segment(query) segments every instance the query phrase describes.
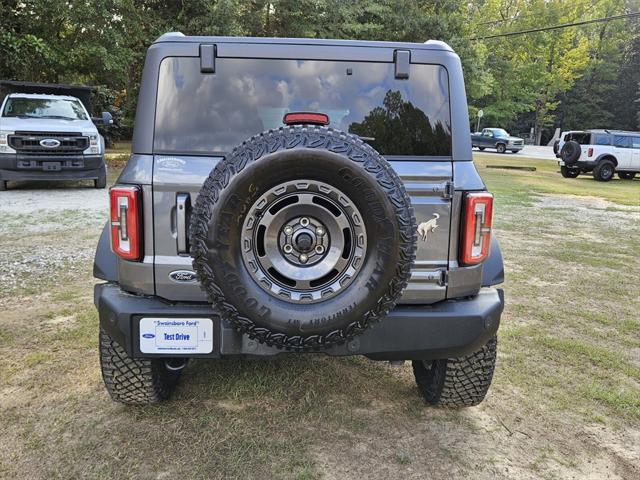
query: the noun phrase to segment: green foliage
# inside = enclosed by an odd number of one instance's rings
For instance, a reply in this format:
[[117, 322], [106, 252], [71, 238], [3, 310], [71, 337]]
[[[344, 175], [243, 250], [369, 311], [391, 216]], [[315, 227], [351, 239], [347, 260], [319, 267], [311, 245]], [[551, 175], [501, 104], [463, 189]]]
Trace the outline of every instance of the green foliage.
[[568, 92], [561, 97], [562, 104], [558, 110], [557, 124], [567, 129], [584, 128], [609, 128], [613, 127], [630, 130], [640, 127], [637, 121], [638, 104], [630, 100], [630, 92], [633, 92], [640, 79], [640, 23], [636, 21], [616, 24], [603, 24], [597, 28], [597, 40], [590, 53], [589, 65], [584, 74]]
[[448, 142], [448, 132], [439, 121], [433, 126], [429, 118], [420, 109], [415, 107], [411, 102], [405, 101], [399, 91], [388, 91], [385, 96], [382, 107], [376, 107], [360, 123], [354, 122], [349, 127], [349, 131], [363, 137], [374, 138], [368, 142], [378, 150], [384, 149], [387, 155], [401, 155], [410, 152], [426, 152], [430, 155], [445, 155], [449, 152], [441, 150]]
[[[484, 124], [521, 128], [534, 127], [538, 141], [546, 128], [549, 133], [552, 127], [573, 128], [633, 128], [634, 106], [628, 101], [615, 103], [612, 99], [627, 96], [620, 84], [622, 78], [627, 78], [627, 85], [635, 79], [639, 82], [637, 57], [640, 53], [638, 43], [638, 30], [628, 27], [637, 24], [637, 20], [627, 22], [617, 21], [483, 40], [487, 52], [484, 83], [491, 88], [479, 94], [470, 90], [471, 113], [482, 107], [485, 113]], [[615, 15], [628, 11], [625, 0], [603, 0], [596, 2], [585, 0], [488, 0], [477, 5], [473, 14], [477, 28], [475, 35], [481, 37]], [[631, 58], [636, 58], [635, 69], [632, 65]], [[630, 67], [625, 70], [625, 61]]]
[[130, 120], [126, 118], [121, 107], [122, 103], [122, 93], [102, 85], [95, 87], [92, 97], [92, 102], [94, 110], [98, 115], [104, 111], [111, 113], [113, 120], [113, 124], [108, 126], [98, 126], [98, 129], [103, 136], [106, 144], [108, 148], [113, 147], [115, 141], [132, 137], [132, 124]]
[[108, 96], [118, 105], [110, 111], [119, 119], [120, 127], [112, 130], [114, 137], [129, 136], [146, 50], [156, 37], [168, 31], [181, 31], [186, 34], [206, 35], [340, 38], [422, 42], [430, 38], [443, 40], [452, 45], [461, 58], [465, 73], [470, 112], [473, 116], [480, 107], [484, 110], [483, 124], [526, 129], [533, 125], [538, 133], [557, 125], [579, 128], [602, 126], [632, 128], [638, 120], [638, 103], [630, 100], [640, 81], [638, 21], [620, 21], [474, 42], [471, 38], [635, 11], [631, 0], [573, 0], [478, 0], [474, 2], [411, 0], [214, 0], [92, 0], [3, 0], [0, 4], [0, 78], [35, 81], [102, 85], [104, 91], [96, 93], [101, 102]]

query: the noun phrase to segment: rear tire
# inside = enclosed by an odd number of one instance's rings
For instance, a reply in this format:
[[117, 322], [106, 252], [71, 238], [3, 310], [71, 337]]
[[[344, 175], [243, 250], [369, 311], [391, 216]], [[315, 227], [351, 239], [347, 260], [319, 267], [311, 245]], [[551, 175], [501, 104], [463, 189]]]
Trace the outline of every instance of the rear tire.
[[597, 165], [594, 170], [593, 175], [595, 180], [603, 182], [608, 182], [613, 178], [615, 171], [615, 164], [610, 160], [601, 160]]
[[136, 405], [142, 405], [161, 402], [169, 398], [177, 383], [180, 372], [169, 371], [166, 367], [163, 359], [135, 359], [130, 357], [123, 348], [101, 329], [99, 335], [99, 348], [101, 369], [104, 383], [112, 399], [125, 404]]
[[627, 180], [632, 180], [635, 178], [636, 174], [636, 172], [618, 172], [618, 175], [620, 179]]
[[501, 143], [496, 146], [497, 153], [504, 154], [506, 151], [506, 145]]
[[561, 175], [565, 178], [575, 178], [579, 176], [580, 172], [579, 170], [575, 169], [571, 169], [565, 166], [561, 166], [560, 171], [561, 171]]
[[1, 180], [0, 181], [0, 191], [6, 191], [7, 189], [7, 181]]
[[485, 147], [479, 147], [477, 148], [481, 151], [484, 151], [485, 149]]
[[413, 361], [413, 370], [418, 388], [427, 403], [441, 407], [458, 408], [478, 405], [485, 397], [492, 380], [496, 359], [497, 338], [494, 336], [479, 350], [462, 357], [431, 361]]

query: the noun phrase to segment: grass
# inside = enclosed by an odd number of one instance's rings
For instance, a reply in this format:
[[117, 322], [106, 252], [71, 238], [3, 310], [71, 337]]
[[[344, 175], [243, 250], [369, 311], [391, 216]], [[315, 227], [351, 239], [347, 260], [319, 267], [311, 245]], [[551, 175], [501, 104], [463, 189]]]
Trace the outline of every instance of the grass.
[[[475, 162], [482, 176], [491, 187], [492, 191], [499, 197], [504, 194], [518, 198], [535, 193], [570, 195], [603, 199], [622, 205], [636, 206], [640, 204], [640, 178], [630, 181], [617, 178], [605, 183], [596, 181], [588, 174], [582, 175], [575, 179], [566, 179], [561, 176], [556, 162], [548, 160], [533, 159], [516, 155], [480, 155], [475, 158]], [[531, 166], [536, 168], [535, 172], [508, 170], [487, 169], [486, 165], [500, 165]]]
[[[490, 190], [496, 193], [495, 226], [505, 258], [507, 303], [499, 333], [498, 364], [489, 396], [481, 406], [457, 412], [425, 407], [415, 388], [409, 364], [398, 368], [360, 358], [329, 358], [319, 355], [285, 356], [267, 361], [235, 360], [191, 362], [172, 402], [134, 409], [111, 402], [101, 383], [97, 354], [97, 315], [92, 303], [91, 255], [103, 222], [88, 212], [35, 213], [22, 219], [2, 213], [0, 237], [6, 256], [0, 255], [0, 271], [17, 271], [13, 261], [18, 257], [26, 272], [12, 288], [0, 290], [0, 450], [0, 478], [255, 478], [318, 479], [327, 478], [499, 478], [636, 477], [639, 459], [635, 441], [640, 431], [640, 293], [638, 289], [640, 236], [639, 181], [599, 184], [590, 178], [562, 179], [553, 163], [498, 155], [479, 158], [478, 168]], [[77, 253], [28, 269], [32, 251], [44, 258], [71, 244]], [[506, 162], [536, 165], [536, 172], [483, 169], [487, 163], [502, 164]], [[58, 228], [65, 217], [78, 228]]]
[[107, 149], [106, 153], [112, 155], [123, 154], [127, 155], [130, 154], [131, 148], [131, 141], [122, 141], [120, 142], [115, 142], [113, 146]]
[[107, 149], [105, 153], [105, 157], [107, 164], [108, 168], [115, 170], [119, 170], [123, 168], [126, 164], [130, 155], [131, 149], [131, 142], [116, 142], [112, 147]]

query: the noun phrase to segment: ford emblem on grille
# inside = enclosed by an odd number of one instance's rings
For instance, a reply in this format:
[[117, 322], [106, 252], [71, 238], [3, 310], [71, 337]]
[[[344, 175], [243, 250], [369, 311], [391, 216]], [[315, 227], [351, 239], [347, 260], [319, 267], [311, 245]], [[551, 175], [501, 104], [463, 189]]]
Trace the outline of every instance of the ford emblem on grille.
[[178, 270], [170, 273], [169, 278], [175, 282], [182, 283], [193, 283], [197, 281], [197, 278], [195, 272], [187, 270]]
[[46, 138], [41, 140], [40, 140], [39, 144], [43, 147], [50, 148], [55, 148], [59, 146], [60, 146], [61, 142], [59, 140], [51, 138]]

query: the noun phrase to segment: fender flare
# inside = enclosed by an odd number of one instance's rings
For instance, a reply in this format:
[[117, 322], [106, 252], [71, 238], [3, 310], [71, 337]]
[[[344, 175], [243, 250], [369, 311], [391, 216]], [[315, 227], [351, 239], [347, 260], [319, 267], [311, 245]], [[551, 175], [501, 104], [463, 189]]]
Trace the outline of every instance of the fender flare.
[[598, 156], [594, 161], [595, 164], [599, 163], [602, 160], [611, 158], [613, 161], [616, 167], [618, 166], [618, 159], [611, 153], [603, 153]]
[[503, 259], [499, 243], [494, 233], [491, 233], [491, 243], [489, 255], [483, 263], [482, 280], [482, 287], [488, 287], [499, 284], [504, 283], [504, 268]]
[[94, 259], [93, 273], [93, 277], [110, 282], [118, 282], [117, 263], [117, 257], [111, 249], [110, 242], [109, 223], [106, 222], [98, 242]]

